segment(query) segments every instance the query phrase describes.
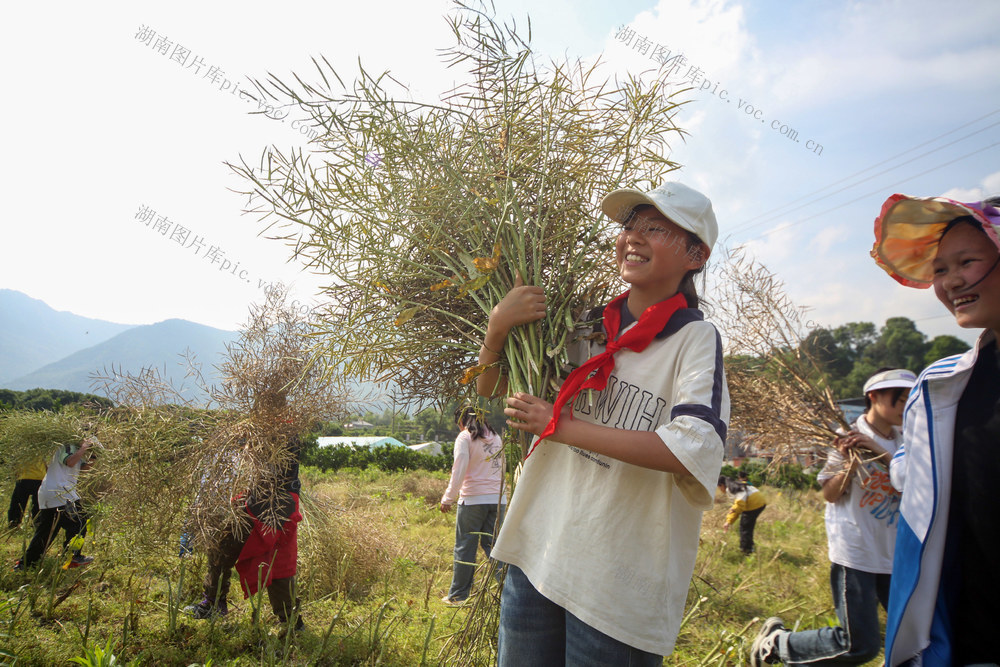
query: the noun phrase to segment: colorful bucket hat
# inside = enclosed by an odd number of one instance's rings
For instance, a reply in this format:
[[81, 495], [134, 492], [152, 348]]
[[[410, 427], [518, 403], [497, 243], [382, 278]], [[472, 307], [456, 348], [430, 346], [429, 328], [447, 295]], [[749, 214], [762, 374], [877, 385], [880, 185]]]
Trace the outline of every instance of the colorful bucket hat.
[[918, 198], [900, 194], [894, 194], [886, 200], [875, 222], [875, 242], [871, 254], [877, 264], [896, 280], [907, 287], [928, 288], [933, 282], [932, 264], [942, 232], [951, 220], [964, 216], [971, 216], [979, 221], [987, 235], [1000, 250], [1000, 238], [997, 231], [1000, 226], [1000, 210], [983, 202], [964, 203], [941, 197]]

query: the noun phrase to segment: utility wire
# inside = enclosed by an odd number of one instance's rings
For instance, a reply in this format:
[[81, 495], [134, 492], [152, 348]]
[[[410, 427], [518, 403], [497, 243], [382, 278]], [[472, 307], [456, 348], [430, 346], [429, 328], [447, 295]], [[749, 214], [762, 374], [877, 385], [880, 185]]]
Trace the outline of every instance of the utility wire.
[[[784, 211], [781, 215], [786, 215], [792, 212], [813, 204], [839, 193], [862, 184], [870, 179], [887, 173], [902, 167], [908, 163], [901, 163], [870, 175], [859, 181], [844, 186], [827, 194]], [[845, 178], [830, 184], [820, 189], [786, 204], [771, 211], [778, 211], [786, 208], [796, 202], [850, 179], [859, 174], [865, 173], [876, 167], [938, 139], [946, 135], [941, 135], [934, 139], [914, 147], [898, 155], [883, 161]], [[957, 139], [932, 149], [914, 157], [910, 160], [918, 160], [996, 126], [1000, 125], [1000, 120]], [[768, 223], [779, 216], [772, 216], [758, 222], [752, 222], [768, 214], [765, 213], [754, 217], [732, 230], [730, 234], [743, 232]], [[957, 128], [945, 134], [950, 134], [962, 128]], [[999, 113], [999, 109], [991, 113]], [[910, 179], [905, 179], [897, 184]]]
[[965, 159], [979, 153], [1000, 145], [999, 141], [944, 163], [939, 164], [924, 171], [883, 186], [877, 189], [845, 202], [837, 206], [775, 228], [746, 240], [756, 240], [790, 228], [815, 218], [843, 208], [851, 204], [876, 195], [896, 186], [927, 174]]

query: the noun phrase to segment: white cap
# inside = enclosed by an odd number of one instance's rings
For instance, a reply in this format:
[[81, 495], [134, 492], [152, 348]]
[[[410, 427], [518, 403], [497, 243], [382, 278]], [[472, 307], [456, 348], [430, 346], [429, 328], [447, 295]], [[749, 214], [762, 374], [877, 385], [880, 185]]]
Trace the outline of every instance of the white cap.
[[711, 202], [707, 197], [695, 190], [679, 182], [665, 182], [649, 192], [626, 188], [613, 191], [604, 198], [601, 204], [603, 212], [617, 222], [623, 222], [634, 208], [641, 205], [652, 205], [662, 214], [680, 227], [695, 234], [711, 251], [718, 236], [718, 226]]
[[871, 391], [892, 388], [912, 388], [916, 383], [916, 376], [913, 372], [903, 369], [891, 369], [876, 374], [870, 377], [864, 384], [863, 393], [866, 394]]

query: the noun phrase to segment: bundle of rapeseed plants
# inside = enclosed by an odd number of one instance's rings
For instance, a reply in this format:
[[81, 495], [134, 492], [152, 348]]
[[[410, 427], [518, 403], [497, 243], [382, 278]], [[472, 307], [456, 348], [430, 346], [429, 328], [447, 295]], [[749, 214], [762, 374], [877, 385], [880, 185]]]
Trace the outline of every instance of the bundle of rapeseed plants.
[[[276, 499], [283, 473], [298, 455], [297, 437], [318, 422], [342, 415], [348, 401], [336, 378], [323, 377], [322, 369], [310, 360], [309, 322], [289, 305], [284, 287], [269, 290], [265, 304], [253, 307], [238, 339], [229, 345], [219, 369], [220, 385], [204, 388], [212, 402], [198, 408], [161, 381], [154, 368], [136, 374], [120, 373], [97, 378], [121, 405], [107, 417], [102, 429], [105, 449], [88, 482], [104, 490], [103, 512], [135, 549], [148, 545], [148, 553], [161, 553], [164, 542], [174, 542], [183, 531], [195, 546], [210, 544], [216, 532], [228, 521], [245, 520], [241, 500], [251, 489], [261, 498]], [[259, 517], [265, 522], [273, 519], [274, 507], [270, 507]]]
[[375, 77], [363, 69], [349, 87], [326, 60], [316, 61], [318, 82], [296, 75], [292, 84], [273, 75], [258, 84], [258, 94], [307, 110], [322, 133], [307, 150], [286, 152], [268, 147], [255, 167], [246, 161], [232, 167], [248, 183], [249, 209], [267, 221], [272, 234], [293, 244], [295, 254], [311, 268], [330, 277], [316, 345], [330, 366], [349, 376], [395, 383], [402, 398], [417, 401], [460, 396], [481, 369], [475, 364], [489, 313], [521, 274], [525, 283], [544, 286], [551, 305], [543, 321], [513, 331], [501, 361], [511, 389], [551, 398], [558, 386], [567, 345], [581, 313], [621, 290], [611, 259], [614, 236], [597, 207], [601, 197], [617, 187], [657, 183], [676, 165], [668, 159], [668, 141], [682, 134], [673, 119], [678, 105], [662, 93], [659, 80], [600, 78], [600, 65], [578, 62], [539, 62], [516, 23], [496, 23], [489, 12], [459, 3], [449, 20], [457, 43], [442, 53], [463, 82], [440, 99], [416, 101], [387, 73]]

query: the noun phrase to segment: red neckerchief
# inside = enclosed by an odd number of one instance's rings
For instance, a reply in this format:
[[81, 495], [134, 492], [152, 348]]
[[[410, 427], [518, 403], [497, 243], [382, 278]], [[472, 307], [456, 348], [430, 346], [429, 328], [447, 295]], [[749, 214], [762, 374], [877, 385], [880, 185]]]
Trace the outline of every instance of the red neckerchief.
[[576, 396], [584, 389], [602, 390], [606, 388], [609, 376], [615, 365], [613, 355], [624, 347], [639, 353], [644, 350], [678, 310], [688, 307], [687, 301], [682, 293], [648, 307], [642, 314], [635, 325], [618, 338], [621, 316], [621, 308], [630, 293], [626, 292], [612, 300], [604, 309], [603, 324], [607, 337], [605, 351], [592, 357], [582, 365], [570, 373], [562, 385], [553, 407], [553, 416], [529, 452], [528, 457], [539, 443], [555, 431], [562, 410], [567, 404], [571, 405]]

